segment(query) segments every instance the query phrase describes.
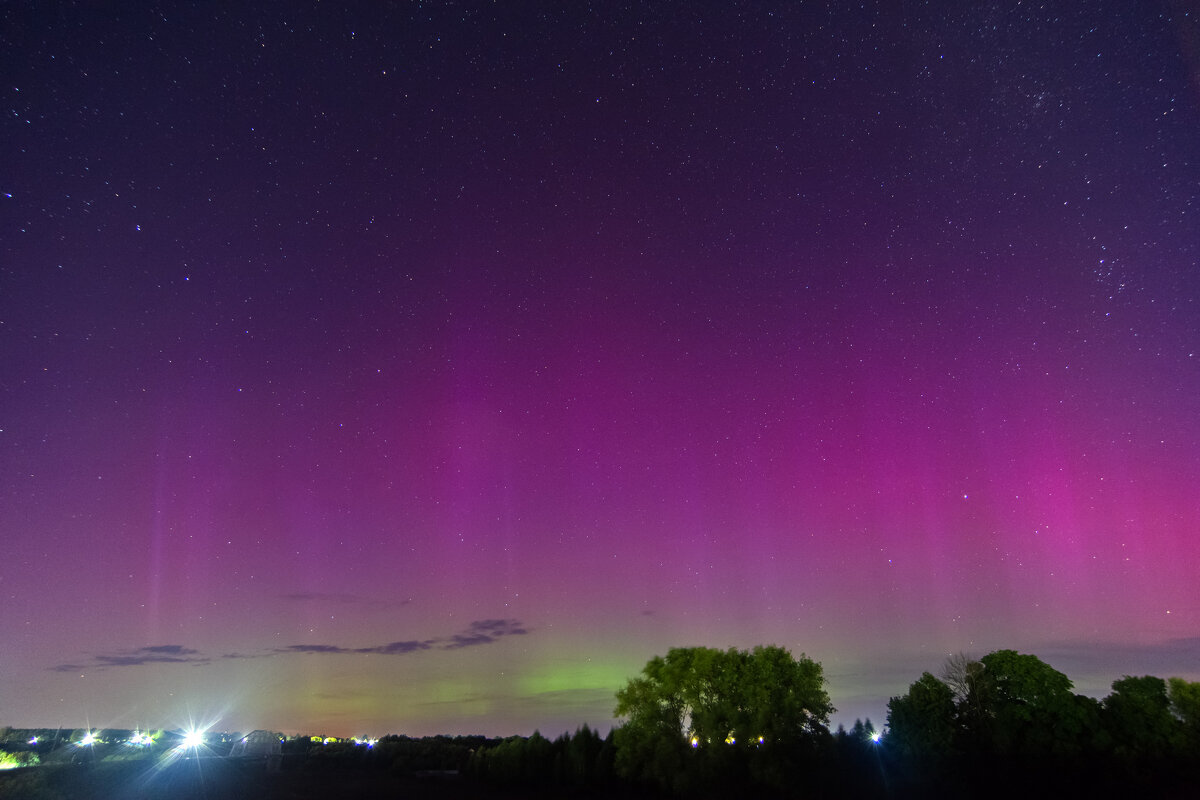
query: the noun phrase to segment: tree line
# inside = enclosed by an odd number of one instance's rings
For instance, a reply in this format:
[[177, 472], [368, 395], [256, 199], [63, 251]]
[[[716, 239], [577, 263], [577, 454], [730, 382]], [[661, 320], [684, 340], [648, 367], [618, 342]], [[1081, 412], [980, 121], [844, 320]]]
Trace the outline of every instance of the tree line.
[[1110, 695], [1100, 699], [1074, 693], [1071, 679], [1035, 656], [1001, 649], [976, 660], [960, 654], [947, 660], [939, 678], [926, 671], [903, 695], [889, 700], [887, 750], [901, 782], [948, 792], [988, 777], [998, 785], [1056, 786], [1070, 792], [1084, 787], [1104, 796], [1132, 788], [1162, 796], [1193, 796], [1200, 774], [1200, 684], [1175, 677], [1168, 680], [1153, 676], [1125, 676], [1113, 682]]
[[1122, 676], [1103, 700], [1074, 693], [1071, 679], [1033, 655], [1001, 649], [976, 660], [960, 654], [947, 660], [938, 677], [927, 671], [902, 695], [889, 699], [885, 730], [860, 720], [850, 729], [829, 730], [832, 707], [821, 665], [805, 655], [794, 657], [784, 648], [771, 646], [749, 649], [676, 648], [652, 660], [616, 694], [618, 725], [604, 740], [586, 727], [552, 742], [539, 735], [512, 738], [472, 753], [466, 771], [478, 779], [504, 786], [589, 786], [682, 797], [758, 796], [763, 797], [1011, 797], [1015, 791], [1035, 795], [1192, 797], [1200, 783], [1200, 683], [1149, 676]]
[[[1033, 655], [1002, 649], [976, 659], [961, 654], [947, 659], [937, 675], [925, 671], [903, 694], [889, 699], [885, 728], [877, 729], [869, 719], [831, 732], [832, 707], [821, 664], [803, 654], [797, 657], [779, 646], [748, 649], [676, 648], [652, 659], [615, 694], [618, 724], [604, 736], [586, 725], [551, 740], [538, 733], [501, 739], [478, 736], [386, 737], [369, 744], [290, 738], [283, 743], [283, 781], [293, 773], [319, 778], [337, 775], [447, 778], [461, 775], [481, 790], [526, 796], [905, 798], [1047, 796], [1090, 797], [1195, 797], [1200, 783], [1200, 682], [1144, 676], [1122, 676], [1103, 699], [1076, 694], [1071, 679]], [[117, 748], [109, 759], [82, 747], [52, 748], [61, 735], [32, 738], [23, 730], [19, 742], [4, 740], [12, 767], [30, 766], [41, 747], [75, 761], [81, 752], [95, 760], [147, 757], [140, 749]], [[16, 769], [24, 781], [56, 778]], [[0, 778], [0, 796], [17, 784]]]

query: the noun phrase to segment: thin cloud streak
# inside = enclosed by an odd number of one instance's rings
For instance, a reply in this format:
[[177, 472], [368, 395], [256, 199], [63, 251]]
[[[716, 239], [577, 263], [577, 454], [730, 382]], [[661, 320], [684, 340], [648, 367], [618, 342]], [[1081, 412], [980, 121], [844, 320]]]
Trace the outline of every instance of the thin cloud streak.
[[276, 653], [361, 654], [401, 655], [432, 649], [454, 650], [491, 644], [505, 636], [526, 635], [529, 631], [516, 619], [486, 619], [472, 622], [466, 630], [446, 637], [423, 640], [399, 641], [373, 647], [351, 648], [329, 644], [315, 644], [293, 645], [276, 649]]
[[96, 654], [91, 664], [75, 664], [65, 663], [49, 668], [53, 671], [65, 672], [112, 667], [140, 666], [148, 664], [175, 663], [203, 664], [212, 661], [209, 657], [204, 656], [197, 650], [180, 645], [158, 645], [144, 647], [131, 651], [114, 654]]
[[1088, 672], [1111, 672], [1115, 674], [1129, 674], [1140, 673], [1170, 675], [1191, 673], [1200, 661], [1200, 637], [1181, 637], [1150, 644], [1140, 644], [1112, 642], [1074, 642], [1050, 643], [1034, 651], [1049, 663], [1062, 665], [1060, 669], [1070, 675]]
[[[295, 644], [277, 648], [258, 654], [230, 653], [219, 656], [223, 660], [261, 658], [293, 654], [312, 655], [376, 655], [399, 656], [430, 650], [454, 650], [491, 644], [506, 636], [527, 635], [529, 631], [516, 619], [486, 619], [472, 622], [465, 630], [448, 636], [422, 640], [403, 640], [365, 647], [348, 647], [334, 644], [320, 643]], [[207, 664], [214, 660], [199, 651], [182, 645], [154, 645], [114, 654], [94, 654], [89, 664], [65, 663], [50, 667], [50, 671], [67, 672], [159, 664], [187, 663], [192, 664]]]

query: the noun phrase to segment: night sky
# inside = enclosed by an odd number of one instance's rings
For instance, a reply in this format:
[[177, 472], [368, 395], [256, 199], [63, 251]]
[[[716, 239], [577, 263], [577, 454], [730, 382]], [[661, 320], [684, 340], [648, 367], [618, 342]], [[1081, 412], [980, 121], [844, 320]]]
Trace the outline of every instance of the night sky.
[[1124, 673], [1200, 678], [1200, 23], [1189, 2], [702, 3], [14, 3], [0, 7], [0, 600], [0, 724], [171, 728], [195, 719], [222, 728], [339, 734], [544, 733], [612, 725], [613, 691], [668, 647], [780, 645], [823, 662], [838, 722], [885, 718], [886, 700], [953, 652], [1032, 651], [1099, 696]]

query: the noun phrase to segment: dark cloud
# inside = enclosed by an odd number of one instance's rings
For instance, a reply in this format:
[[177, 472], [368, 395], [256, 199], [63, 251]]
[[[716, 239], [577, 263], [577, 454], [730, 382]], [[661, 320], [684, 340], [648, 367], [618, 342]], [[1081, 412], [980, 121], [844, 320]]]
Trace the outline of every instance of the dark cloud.
[[175, 663], [203, 664], [211, 662], [210, 658], [202, 656], [197, 650], [180, 645], [159, 645], [139, 648], [134, 650], [115, 654], [96, 654], [90, 664], [63, 664], [50, 668], [54, 671], [66, 672], [90, 669], [102, 669], [110, 667], [140, 666], [148, 664]]
[[289, 653], [348, 654], [367, 654], [400, 655], [430, 649], [433, 645], [433, 641], [423, 641], [412, 640], [393, 642], [381, 645], [356, 648], [349, 648], [336, 645], [324, 644], [301, 644], [278, 648], [273, 652], [282, 654]]
[[151, 654], [172, 655], [177, 656], [196, 655], [199, 651], [179, 645], [161, 645], [159, 646], [150, 646], [141, 648], [136, 652], [140, 653]]
[[334, 645], [314, 644], [298, 644], [276, 649], [277, 653], [310, 653], [333, 654], [352, 653], [357, 651]]
[[471, 622], [465, 630], [449, 636], [424, 640], [398, 641], [376, 646], [349, 648], [336, 645], [323, 644], [294, 645], [276, 649], [275, 653], [365, 654], [402, 655], [433, 649], [451, 650], [490, 644], [505, 636], [524, 635], [529, 631], [516, 619], [485, 619]]
[[521, 627], [521, 623], [514, 619], [483, 619], [475, 621], [463, 632], [442, 640], [442, 650], [456, 650], [464, 648], [472, 648], [481, 644], [490, 644], [503, 636], [520, 636], [528, 632]]
[[454, 635], [442, 641], [441, 649], [457, 649], [494, 643], [500, 637], [511, 635], [523, 635], [527, 632], [516, 619], [488, 619], [472, 622], [466, 631]]
[[443, 641], [441, 645], [441, 649], [457, 649], [474, 646], [489, 644], [495, 641], [494, 637], [479, 633], [468, 633], [466, 634], [457, 634]]
[[528, 633], [516, 619], [488, 619], [471, 622], [469, 630], [495, 636], [512, 635], [522, 635]]
[[398, 641], [375, 647], [366, 648], [362, 648], [355, 651], [361, 653], [374, 653], [386, 655], [397, 655], [410, 653], [430, 649], [433, 645], [433, 641]]
[[207, 658], [179, 657], [155, 655], [97, 655], [95, 659], [97, 667], [124, 666], [137, 666], [154, 663], [207, 663], [211, 660]]
[[[279, 655], [302, 654], [334, 655], [353, 654], [404, 655], [433, 649], [452, 650], [490, 644], [505, 636], [524, 635], [529, 631], [516, 619], [485, 619], [471, 622], [466, 629], [450, 636], [421, 640], [409, 640], [395, 641], [379, 645], [355, 648], [332, 644], [296, 644], [275, 648], [259, 654], [228, 653], [219, 656], [223, 660], [259, 658]], [[73, 672], [84, 670], [172, 663], [206, 664], [213, 660], [194, 649], [179, 645], [156, 645], [114, 654], [96, 654], [90, 663], [80, 664], [66, 663], [50, 667], [52, 671]]]

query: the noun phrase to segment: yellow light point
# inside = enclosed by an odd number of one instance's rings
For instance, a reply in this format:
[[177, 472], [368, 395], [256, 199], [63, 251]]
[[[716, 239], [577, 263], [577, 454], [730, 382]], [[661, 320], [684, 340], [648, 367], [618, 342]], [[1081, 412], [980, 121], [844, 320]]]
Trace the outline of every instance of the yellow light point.
[[726, 744], [732, 745], [736, 744], [736, 740], [734, 736], [730, 733], [725, 740]]
[[699, 745], [699, 740], [697, 736], [693, 736], [690, 741], [692, 747], [696, 749]]

